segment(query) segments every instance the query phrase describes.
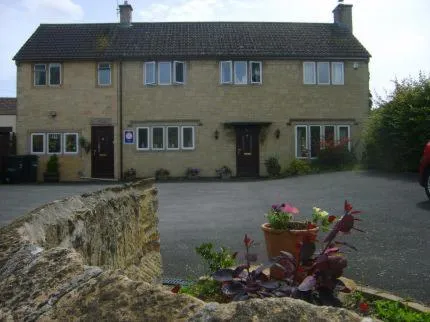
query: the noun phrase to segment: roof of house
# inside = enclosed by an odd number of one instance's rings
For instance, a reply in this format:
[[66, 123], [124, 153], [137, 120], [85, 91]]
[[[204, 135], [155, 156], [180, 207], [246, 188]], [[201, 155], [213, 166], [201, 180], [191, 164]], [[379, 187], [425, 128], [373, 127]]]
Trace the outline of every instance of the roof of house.
[[16, 115], [16, 110], [17, 100], [16, 98], [4, 97], [0, 97], [0, 115]]
[[14, 59], [18, 61], [87, 60], [138, 59], [165, 59], [244, 58], [262, 58], [266, 59], [287, 58], [319, 58], [368, 59], [371, 55], [346, 27], [333, 23], [235, 22], [161, 22], [159, 23], [134, 23], [130, 26], [125, 26], [119, 23], [89, 24], [41, 24], [16, 55]]

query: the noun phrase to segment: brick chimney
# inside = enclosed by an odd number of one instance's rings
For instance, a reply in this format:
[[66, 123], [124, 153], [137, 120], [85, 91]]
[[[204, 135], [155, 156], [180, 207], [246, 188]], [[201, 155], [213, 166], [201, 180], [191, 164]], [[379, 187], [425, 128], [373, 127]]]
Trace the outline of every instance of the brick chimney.
[[120, 21], [120, 23], [126, 25], [131, 25], [132, 19], [132, 13], [133, 9], [131, 5], [125, 0], [124, 3], [125, 4], [119, 5]]
[[335, 9], [333, 11], [334, 19], [334, 23], [335, 23], [348, 28], [351, 32], [351, 34], [353, 30], [352, 19], [352, 5], [348, 4], [343, 4], [343, 0], [338, 2], [339, 3]]

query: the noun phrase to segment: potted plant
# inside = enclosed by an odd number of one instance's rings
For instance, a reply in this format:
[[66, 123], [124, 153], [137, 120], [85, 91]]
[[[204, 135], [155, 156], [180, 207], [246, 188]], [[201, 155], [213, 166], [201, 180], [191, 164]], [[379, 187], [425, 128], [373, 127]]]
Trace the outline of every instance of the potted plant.
[[194, 178], [198, 178], [199, 177], [200, 169], [196, 168], [194, 168], [188, 167], [185, 174], [188, 179]]
[[[308, 221], [294, 221], [294, 216], [300, 213], [298, 209], [287, 203], [272, 205], [266, 215], [268, 222], [263, 224], [261, 228], [264, 234], [266, 245], [267, 254], [269, 259], [279, 256], [282, 251], [291, 253], [299, 263], [300, 251], [300, 244], [306, 239], [315, 239], [319, 229], [318, 224], [322, 225], [322, 230], [327, 230], [328, 227], [335, 218], [334, 216], [329, 216], [328, 212], [324, 211], [319, 208], [313, 207], [312, 219]], [[283, 276], [283, 271], [275, 267], [271, 267], [271, 276], [276, 278]]]
[[155, 178], [158, 180], [164, 180], [169, 178], [170, 174], [169, 170], [162, 168], [160, 168], [156, 170], [155, 174]]
[[222, 179], [230, 179], [232, 174], [232, 173], [231, 169], [227, 166], [226, 167], [225, 165], [220, 168], [215, 170], [218, 177]]
[[85, 137], [81, 136], [79, 139], [79, 143], [81, 148], [87, 153], [91, 150], [91, 144]]
[[59, 165], [58, 158], [56, 154], [52, 155], [51, 155], [47, 163], [46, 170], [46, 172], [44, 172], [44, 182], [59, 182]]

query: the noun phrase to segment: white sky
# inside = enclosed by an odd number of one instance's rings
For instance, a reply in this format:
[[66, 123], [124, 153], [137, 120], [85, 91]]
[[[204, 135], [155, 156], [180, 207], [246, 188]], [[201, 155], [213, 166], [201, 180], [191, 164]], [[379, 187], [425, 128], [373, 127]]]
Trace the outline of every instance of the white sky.
[[[416, 78], [420, 71], [430, 75], [430, 0], [345, 0], [346, 4], [353, 4], [353, 26], [355, 35], [372, 55], [370, 63], [370, 89], [373, 95], [377, 94], [383, 97], [393, 89], [392, 80], [405, 78], [411, 76]], [[324, 22], [331, 23], [333, 19], [332, 11], [337, 4], [337, 0], [163, 0], [159, 1], [145, 0], [128, 0], [133, 7], [133, 21], [139, 22], [150, 21], [269, 21], [292, 22]], [[117, 2], [123, 0], [0, 0], [0, 96], [16, 96], [16, 68], [12, 58], [19, 49], [41, 23], [117, 22]]]

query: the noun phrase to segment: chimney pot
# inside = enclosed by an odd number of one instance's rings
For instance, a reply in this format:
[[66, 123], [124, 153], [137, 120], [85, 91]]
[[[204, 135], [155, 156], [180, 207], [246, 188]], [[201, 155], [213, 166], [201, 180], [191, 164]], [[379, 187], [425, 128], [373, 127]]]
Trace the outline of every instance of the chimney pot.
[[334, 19], [334, 23], [348, 28], [351, 32], [351, 34], [353, 30], [352, 19], [352, 5], [348, 4], [343, 4], [340, 0], [339, 3], [333, 11]]
[[120, 23], [126, 25], [131, 25], [132, 19], [132, 13], [133, 9], [131, 5], [130, 4], [129, 5], [127, 0], [125, 0], [124, 3], [125, 4], [119, 5], [120, 19]]

